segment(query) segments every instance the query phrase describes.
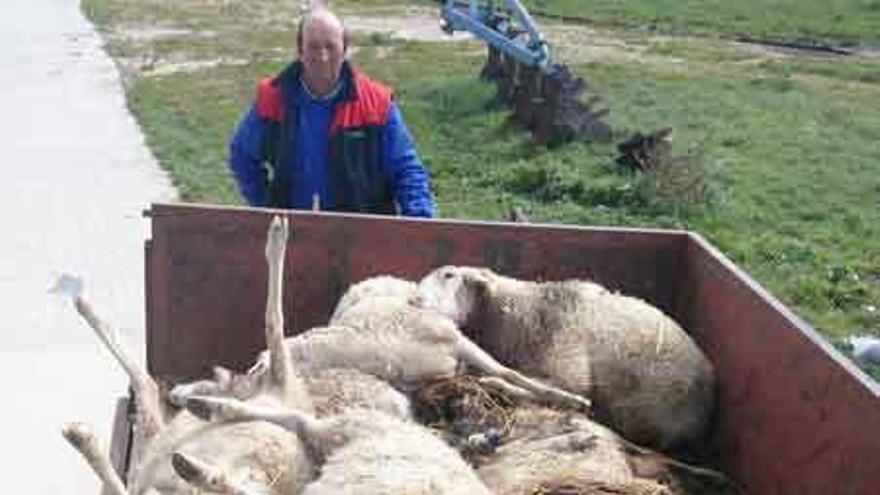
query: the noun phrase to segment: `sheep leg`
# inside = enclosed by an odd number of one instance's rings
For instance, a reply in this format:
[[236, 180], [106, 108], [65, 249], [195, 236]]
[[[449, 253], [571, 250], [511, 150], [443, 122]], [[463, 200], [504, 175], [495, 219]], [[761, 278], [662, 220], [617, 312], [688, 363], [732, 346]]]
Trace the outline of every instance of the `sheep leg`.
[[100, 318], [95, 312], [91, 304], [81, 293], [74, 298], [75, 307], [79, 313], [87, 322], [125, 371], [130, 380], [138, 413], [135, 419], [134, 427], [140, 437], [145, 440], [151, 438], [164, 428], [165, 424], [163, 415], [159, 390], [156, 383], [146, 370], [140, 367], [136, 362], [119, 343], [118, 335], [114, 328]]
[[181, 408], [185, 407], [187, 397], [195, 395], [215, 395], [228, 394], [232, 393], [233, 372], [230, 370], [221, 366], [213, 366], [214, 379], [199, 380], [175, 385], [168, 393], [168, 399], [170, 403], [177, 407]]
[[456, 352], [460, 359], [487, 374], [506, 381], [515, 386], [533, 393], [542, 399], [550, 402], [577, 409], [589, 410], [591, 406], [590, 400], [556, 387], [544, 384], [534, 379], [529, 378], [515, 370], [507, 367], [500, 363], [474, 343], [462, 335], [456, 342]]
[[696, 466], [680, 461], [661, 453], [640, 446], [619, 435], [618, 439], [622, 446], [635, 476], [653, 478], [659, 470], [665, 470], [668, 476], [684, 487], [688, 488], [688, 493], [738, 493], [734, 483], [723, 474], [713, 470]]
[[310, 414], [295, 410], [276, 408], [263, 407], [230, 398], [203, 396], [194, 396], [187, 399], [187, 409], [196, 416], [206, 420], [210, 418], [217, 420], [229, 422], [260, 420], [275, 424], [295, 433], [302, 438], [308, 440], [320, 435], [325, 431], [324, 422]]
[[221, 469], [204, 461], [180, 452], [175, 452], [172, 457], [172, 465], [176, 473], [189, 484], [198, 489], [207, 492], [218, 493], [230, 495], [260, 495], [259, 491], [247, 487], [233, 480]]
[[168, 399], [171, 404], [179, 408], [185, 407], [187, 398], [191, 396], [210, 395], [219, 395], [226, 392], [223, 385], [213, 380], [200, 380], [192, 382], [175, 385], [168, 393]]
[[485, 377], [479, 377], [478, 382], [485, 387], [490, 388], [519, 400], [535, 402], [539, 402], [539, 398], [533, 393], [523, 388], [516, 386], [505, 380], [496, 376], [489, 376]]
[[213, 380], [209, 379], [201, 380], [176, 385], [168, 392], [168, 399], [170, 403], [179, 408], [185, 407], [187, 397], [208, 395], [215, 396], [227, 396], [245, 400], [252, 398], [258, 393], [263, 375], [237, 374], [231, 370], [221, 366], [213, 366], [213, 372], [214, 376]]
[[63, 427], [62, 433], [65, 438], [86, 460], [91, 468], [98, 476], [111, 495], [128, 495], [124, 483], [113, 467], [109, 457], [99, 443], [92, 429], [86, 423], [69, 423]]
[[285, 344], [283, 306], [282, 302], [285, 252], [289, 234], [289, 225], [287, 217], [274, 216], [269, 227], [265, 252], [268, 269], [267, 301], [265, 319], [265, 330], [269, 359], [269, 374], [271, 382], [280, 389], [283, 404], [311, 410], [311, 405], [304, 385], [294, 370], [292, 357], [289, 349]]

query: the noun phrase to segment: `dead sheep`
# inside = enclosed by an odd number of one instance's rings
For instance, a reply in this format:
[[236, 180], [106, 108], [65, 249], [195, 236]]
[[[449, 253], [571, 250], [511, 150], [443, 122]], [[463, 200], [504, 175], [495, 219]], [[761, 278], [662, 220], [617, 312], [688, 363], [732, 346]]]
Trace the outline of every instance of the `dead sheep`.
[[715, 405], [715, 379], [712, 365], [683, 329], [661, 311], [639, 299], [609, 292], [598, 284], [584, 281], [571, 281], [538, 283], [505, 277], [483, 268], [445, 266], [432, 271], [420, 283], [421, 303], [452, 318], [483, 348], [502, 362], [527, 374], [546, 378], [564, 389], [587, 396], [594, 402], [597, 415], [630, 440], [660, 448], [679, 446], [700, 439], [707, 429]]
[[[383, 276], [362, 281], [351, 288], [353, 292], [344, 294], [329, 326], [313, 328], [286, 340], [296, 371], [302, 376], [308, 377], [329, 369], [354, 369], [381, 379], [397, 389], [406, 392], [416, 389], [427, 380], [455, 375], [468, 366], [487, 375], [494, 386], [503, 388], [509, 385], [528, 390], [537, 400], [585, 410], [591, 406], [589, 400], [556, 387], [549, 386], [502, 365], [461, 333], [451, 319], [437, 312], [417, 306], [412, 299], [413, 283]], [[266, 375], [268, 359], [265, 350], [248, 373], [251, 379], [259, 382]]]
[[[89, 425], [74, 423], [66, 424], [62, 431], [65, 437], [83, 456], [107, 489], [114, 495], [133, 495], [146, 494], [177, 495], [213, 492], [196, 490], [177, 473], [177, 467], [172, 462], [174, 452], [180, 452], [192, 460], [209, 459], [213, 465], [229, 467], [229, 472], [238, 473], [243, 465], [248, 465], [248, 479], [231, 481], [232, 486], [246, 485], [251, 486], [275, 480], [279, 490], [269, 493], [294, 494], [313, 476], [310, 460], [296, 437], [276, 426], [266, 423], [219, 424], [206, 423], [185, 411], [169, 411], [163, 406], [155, 381], [143, 370], [131, 364], [135, 362], [116, 345], [117, 340], [112, 336], [107, 339], [115, 355], [121, 356], [131, 379], [136, 412], [133, 421], [133, 445], [126, 483], [111, 469], [105, 469], [111, 462], [105, 450], [99, 448]], [[105, 330], [110, 328], [95, 317], [89, 302], [84, 298], [77, 301], [82, 313]], [[277, 469], [280, 466], [300, 466], [298, 470]], [[240, 446], [246, 446], [243, 453]]]
[[[298, 436], [279, 426], [259, 421], [230, 424], [206, 423], [186, 411], [177, 412], [166, 409], [153, 379], [119, 344], [113, 328], [97, 316], [75, 279], [67, 278], [59, 285], [72, 291], [76, 308], [126, 371], [132, 382], [136, 413], [134, 420], [135, 441], [126, 484], [111, 468], [106, 454], [96, 447], [97, 441], [86, 425], [75, 423], [65, 426], [63, 434], [84, 457], [114, 495], [224, 493], [296, 494], [315, 476], [311, 460]], [[269, 282], [266, 313], [266, 335], [269, 351], [265, 387], [248, 402], [269, 407], [295, 407], [311, 411], [311, 402], [302, 382], [293, 370], [287, 348], [283, 343], [283, 316], [281, 312], [281, 283], [283, 279], [283, 258], [288, 235], [287, 221], [276, 217], [271, 223], [266, 248], [266, 257], [269, 268]], [[228, 473], [228, 476], [212, 476], [216, 472]]]
[[616, 433], [581, 414], [557, 411], [542, 407], [526, 406], [517, 408], [508, 419], [512, 426], [505, 436], [504, 443], [476, 469], [479, 476], [496, 495], [531, 495], [543, 488], [547, 494], [553, 489], [569, 488], [569, 493], [611, 493], [623, 495], [657, 494], [672, 495], [700, 495], [706, 493], [733, 495], [739, 493], [734, 485], [720, 473], [686, 464], [629, 442]]
[[[497, 495], [532, 495], [538, 493], [584, 493], [628, 495], [652, 494], [657, 495], [701, 495], [705, 493], [733, 495], [737, 493], [736, 487], [724, 475], [711, 470], [689, 465], [636, 445], [577, 411], [562, 411], [533, 404], [528, 398], [484, 387], [472, 377], [466, 375], [451, 379], [435, 381], [415, 395], [414, 404], [420, 420], [449, 438], [465, 432], [468, 442], [452, 442], [476, 468], [479, 476], [490, 490]], [[497, 432], [498, 439], [475, 450], [473, 440], [486, 436], [485, 432]]]
[[330, 325], [338, 323], [346, 312], [363, 300], [374, 297], [396, 297], [408, 300], [418, 295], [418, 285], [414, 282], [396, 277], [383, 275], [369, 278], [350, 286], [337, 303], [329, 321]]
[[199, 415], [225, 421], [262, 420], [271, 422], [297, 432], [316, 456], [321, 466], [319, 477], [303, 489], [303, 495], [391, 494], [426, 495], [489, 495], [490, 491], [482, 483], [474, 472], [457, 453], [427, 429], [411, 421], [405, 421], [380, 411], [363, 409], [347, 409], [341, 414], [324, 418], [318, 418], [300, 411], [260, 407], [234, 399], [218, 397], [189, 397], [187, 406]]
[[408, 397], [395, 389], [386, 382], [353, 368], [331, 368], [303, 378], [314, 406], [315, 414], [319, 417], [340, 414], [348, 409], [364, 409], [380, 411], [403, 420], [412, 419]]
[[[339, 413], [344, 407], [356, 407], [381, 410], [404, 419], [410, 417], [408, 399], [381, 378], [394, 374], [391, 381], [399, 384], [398, 375], [391, 372], [401, 367], [387, 362], [385, 350], [372, 345], [365, 347], [353, 344], [340, 337], [356, 333], [355, 338], [361, 338], [360, 333], [351, 328], [339, 328], [336, 324], [344, 314], [364, 300], [380, 296], [391, 296], [406, 299], [417, 294], [417, 284], [391, 276], [380, 276], [352, 285], [345, 293], [336, 306], [328, 327], [315, 328], [303, 335], [289, 339], [287, 344], [293, 354], [293, 365], [304, 380], [319, 417], [332, 412]], [[243, 375], [218, 366], [213, 367], [214, 378], [176, 385], [169, 393], [169, 400], [179, 407], [184, 407], [186, 398], [191, 395], [223, 396], [246, 400], [260, 390], [268, 368], [268, 351], [263, 351], [252, 368]], [[332, 350], [338, 344], [350, 349]]]
[[[320, 417], [332, 414], [337, 414], [348, 408], [377, 409], [402, 419], [411, 419], [409, 398], [381, 379], [353, 368], [329, 368], [317, 371], [313, 374], [301, 376], [316, 415]], [[169, 400], [178, 407], [185, 407], [187, 397], [195, 395], [227, 397], [245, 400], [253, 398], [261, 390], [263, 375], [239, 374], [222, 367], [214, 366], [214, 378], [175, 385], [169, 393]]]
[[400, 290], [407, 287], [407, 282], [391, 282], [390, 277], [378, 277], [358, 283], [353, 289], [362, 295], [343, 309], [337, 309], [332, 326], [312, 329], [287, 341], [298, 370], [306, 376], [322, 369], [352, 367], [385, 380], [400, 390], [409, 391], [434, 378], [454, 376], [467, 365], [493, 378], [493, 383], [510, 384], [529, 391], [542, 401], [580, 409], [588, 409], [591, 403], [582, 397], [537, 381], [501, 364], [462, 334], [452, 320], [436, 311], [419, 307], [413, 303], [411, 290]]

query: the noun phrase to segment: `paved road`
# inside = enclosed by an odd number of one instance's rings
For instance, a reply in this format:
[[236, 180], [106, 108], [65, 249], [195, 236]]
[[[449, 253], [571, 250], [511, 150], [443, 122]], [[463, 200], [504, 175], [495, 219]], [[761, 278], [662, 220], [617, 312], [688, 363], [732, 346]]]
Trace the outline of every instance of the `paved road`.
[[69, 304], [46, 291], [60, 272], [73, 270], [85, 276], [97, 307], [123, 332], [124, 340], [139, 356], [143, 356], [143, 241], [148, 235], [148, 225], [140, 213], [152, 201], [172, 201], [176, 194], [144, 144], [137, 125], [126, 109], [116, 68], [102, 50], [99, 36], [83, 17], [75, 0], [3, 0], [0, 4], [0, 192], [0, 303], [4, 316], [0, 328], [0, 382], [6, 396], [0, 403], [0, 455], [5, 491], [12, 493], [57, 494], [97, 494], [98, 480], [59, 435], [59, 426], [66, 420], [92, 421], [101, 437], [108, 440], [115, 397], [124, 392], [127, 380]]

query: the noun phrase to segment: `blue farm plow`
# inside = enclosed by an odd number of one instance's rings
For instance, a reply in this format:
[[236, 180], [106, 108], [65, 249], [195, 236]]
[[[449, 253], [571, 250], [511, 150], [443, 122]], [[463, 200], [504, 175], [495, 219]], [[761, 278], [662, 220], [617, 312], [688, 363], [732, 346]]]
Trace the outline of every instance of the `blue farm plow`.
[[497, 84], [500, 98], [513, 108], [516, 120], [531, 131], [536, 141], [543, 144], [554, 144], [576, 140], [609, 141], [612, 137], [612, 128], [601, 120], [609, 111], [601, 106], [598, 96], [587, 94], [588, 88], [584, 80], [574, 75], [567, 66], [555, 60], [550, 47], [529, 13], [519, 0], [446, 0], [441, 10], [442, 27], [446, 32], [467, 31], [486, 42], [488, 47], [488, 58], [480, 76]]

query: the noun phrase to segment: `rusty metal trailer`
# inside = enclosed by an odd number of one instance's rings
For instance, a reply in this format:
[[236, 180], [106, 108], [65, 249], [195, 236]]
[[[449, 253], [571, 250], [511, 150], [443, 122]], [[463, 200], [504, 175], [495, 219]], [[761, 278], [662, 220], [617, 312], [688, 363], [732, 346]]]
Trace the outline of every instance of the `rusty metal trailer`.
[[[292, 231], [287, 257], [284, 303], [290, 335], [326, 321], [336, 300], [349, 284], [379, 273], [417, 279], [435, 267], [446, 264], [484, 265], [511, 276], [541, 280], [590, 278], [608, 287], [646, 299], [676, 318], [690, 333], [714, 363], [719, 380], [719, 405], [709, 443], [718, 467], [735, 479], [748, 494], [863, 495], [880, 493], [880, 402], [877, 384], [698, 234], [689, 232], [408, 219], [331, 214], [283, 212], [290, 218]], [[262, 253], [265, 233], [272, 211], [212, 206], [154, 204], [146, 214], [151, 219], [152, 237], [146, 244], [147, 363], [152, 374], [172, 381], [203, 376], [215, 362], [242, 370], [262, 347], [266, 268]], [[129, 440], [124, 403], [117, 417], [112, 450], [122, 470]]]

